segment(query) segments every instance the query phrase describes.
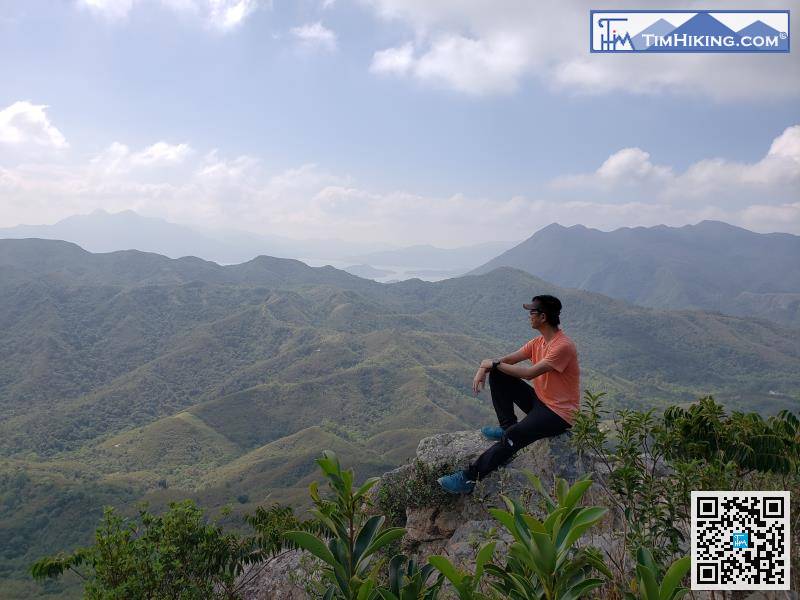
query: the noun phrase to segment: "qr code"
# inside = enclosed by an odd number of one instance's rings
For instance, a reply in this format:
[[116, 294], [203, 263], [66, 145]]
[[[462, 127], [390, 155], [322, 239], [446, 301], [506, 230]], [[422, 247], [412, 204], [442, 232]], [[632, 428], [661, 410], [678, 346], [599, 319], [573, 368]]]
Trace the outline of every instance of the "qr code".
[[788, 491], [691, 491], [691, 536], [692, 590], [788, 590], [790, 579], [790, 496]]

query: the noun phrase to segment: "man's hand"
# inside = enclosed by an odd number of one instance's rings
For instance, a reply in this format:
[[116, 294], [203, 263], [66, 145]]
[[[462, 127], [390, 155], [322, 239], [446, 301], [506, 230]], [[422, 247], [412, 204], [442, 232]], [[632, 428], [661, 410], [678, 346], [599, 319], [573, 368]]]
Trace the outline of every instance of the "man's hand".
[[473, 380], [473, 386], [472, 384], [473, 393], [476, 395], [482, 390], [485, 384], [485, 380], [489, 369], [485, 369], [481, 366], [479, 367]]
[[481, 362], [479, 367], [473, 380], [473, 391], [476, 396], [485, 386], [485, 380], [488, 373], [492, 368], [494, 360], [490, 359], [486, 359]]

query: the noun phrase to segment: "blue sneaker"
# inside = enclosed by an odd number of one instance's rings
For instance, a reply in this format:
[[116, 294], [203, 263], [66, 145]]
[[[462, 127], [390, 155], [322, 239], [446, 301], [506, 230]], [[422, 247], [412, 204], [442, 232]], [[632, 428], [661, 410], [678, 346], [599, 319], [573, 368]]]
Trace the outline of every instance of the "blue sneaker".
[[447, 475], [441, 477], [437, 480], [441, 487], [447, 492], [451, 494], [468, 494], [472, 492], [475, 486], [475, 482], [466, 479], [464, 471], [457, 471], [457, 472]]
[[499, 426], [485, 426], [480, 430], [483, 435], [487, 438], [491, 440], [497, 441], [501, 440], [504, 430]]

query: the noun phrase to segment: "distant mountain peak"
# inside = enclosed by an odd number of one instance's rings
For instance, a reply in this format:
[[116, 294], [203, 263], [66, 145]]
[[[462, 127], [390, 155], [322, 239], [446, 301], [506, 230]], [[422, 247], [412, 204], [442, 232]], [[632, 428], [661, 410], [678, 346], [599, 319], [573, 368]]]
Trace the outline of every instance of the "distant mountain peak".
[[716, 220], [704, 220], [699, 222], [695, 225], [686, 225], [690, 227], [722, 230], [739, 231], [746, 231], [752, 233], [748, 230], [722, 221]]

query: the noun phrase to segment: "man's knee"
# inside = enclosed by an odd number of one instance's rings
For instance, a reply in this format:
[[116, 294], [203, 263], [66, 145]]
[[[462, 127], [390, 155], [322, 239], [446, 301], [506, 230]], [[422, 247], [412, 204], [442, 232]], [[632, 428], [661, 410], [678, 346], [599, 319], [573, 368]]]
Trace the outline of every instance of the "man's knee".
[[501, 439], [502, 444], [515, 452], [548, 435], [554, 435], [555, 433], [544, 433], [539, 426], [529, 418], [517, 423], [505, 430]]
[[501, 437], [500, 442], [503, 447], [512, 452], [515, 452], [519, 449], [524, 446], [524, 436], [520, 436], [519, 423], [505, 429]]
[[496, 384], [501, 381], [510, 379], [510, 376], [502, 372], [497, 369], [493, 369], [489, 371], [488, 378], [489, 385], [492, 386], [493, 382]]

